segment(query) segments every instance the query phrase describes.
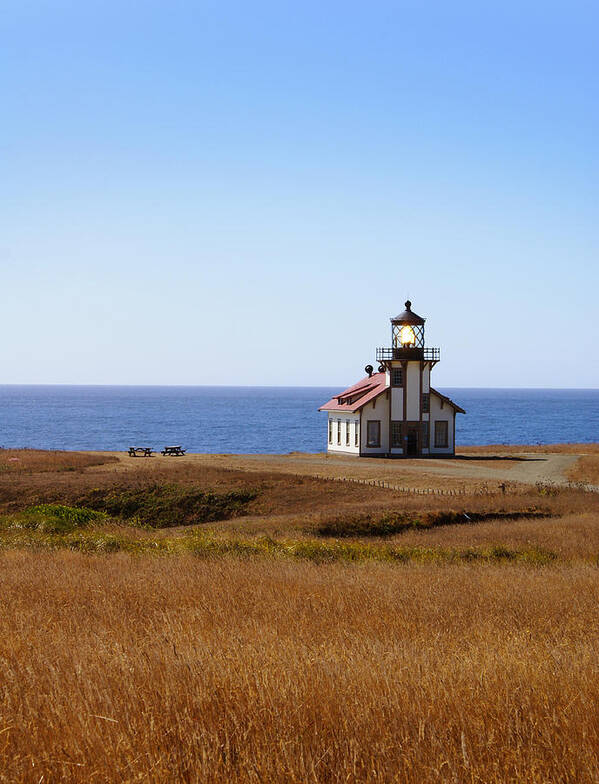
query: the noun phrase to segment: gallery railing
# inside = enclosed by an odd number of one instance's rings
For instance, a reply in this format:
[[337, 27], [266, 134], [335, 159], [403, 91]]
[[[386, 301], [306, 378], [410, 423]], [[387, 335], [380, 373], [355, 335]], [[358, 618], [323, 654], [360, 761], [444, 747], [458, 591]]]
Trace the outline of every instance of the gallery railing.
[[436, 362], [440, 361], [440, 349], [427, 347], [423, 348], [409, 347], [383, 347], [376, 350], [376, 359], [380, 362], [396, 360], [417, 360], [421, 359], [427, 361]]

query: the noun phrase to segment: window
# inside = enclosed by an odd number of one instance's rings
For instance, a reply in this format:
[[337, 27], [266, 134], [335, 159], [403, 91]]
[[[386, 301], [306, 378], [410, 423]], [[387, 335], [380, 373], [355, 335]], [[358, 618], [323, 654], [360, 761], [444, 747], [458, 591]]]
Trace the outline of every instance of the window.
[[434, 440], [434, 444], [436, 448], [448, 448], [448, 422], [445, 420], [435, 421], [435, 427], [434, 432], [435, 436]]
[[337, 445], [341, 445], [341, 421], [337, 419]]
[[348, 446], [350, 445], [350, 422], [346, 420], [345, 429], [345, 445]]
[[328, 440], [329, 444], [333, 444], [333, 420], [329, 419], [328, 428]]
[[367, 447], [380, 447], [380, 420], [370, 420], [367, 424]]
[[430, 394], [428, 393], [423, 393], [422, 396], [422, 413], [430, 413]]
[[429, 448], [429, 423], [429, 421], [422, 422], [422, 448], [427, 449]]
[[399, 421], [391, 421], [391, 448], [397, 448], [402, 447], [402, 423]]
[[391, 385], [397, 387], [403, 387], [403, 370], [400, 366], [400, 368], [392, 368], [391, 375]]
[[359, 423], [355, 421], [354, 434], [354, 444], [357, 448], [359, 445]]

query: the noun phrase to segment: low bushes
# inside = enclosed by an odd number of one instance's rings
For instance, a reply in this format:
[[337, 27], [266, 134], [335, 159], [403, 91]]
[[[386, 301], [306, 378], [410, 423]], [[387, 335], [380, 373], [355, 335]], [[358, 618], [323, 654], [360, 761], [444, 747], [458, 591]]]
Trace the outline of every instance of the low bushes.
[[491, 520], [511, 520], [536, 517], [543, 518], [552, 516], [548, 511], [532, 508], [517, 511], [469, 512], [451, 510], [408, 514], [403, 512], [385, 512], [377, 517], [369, 514], [338, 516], [318, 523], [314, 528], [314, 532], [320, 536], [329, 537], [383, 537], [397, 534], [409, 529], [428, 529], [436, 527], [460, 524], [469, 524]]
[[247, 489], [218, 493], [172, 484], [155, 484], [144, 488], [114, 487], [103, 489], [95, 489], [80, 497], [79, 501], [82, 505], [105, 513], [111, 517], [123, 519], [131, 523], [144, 525], [154, 528], [161, 528], [210, 522], [231, 518], [247, 513], [247, 505], [258, 496], [258, 491]]

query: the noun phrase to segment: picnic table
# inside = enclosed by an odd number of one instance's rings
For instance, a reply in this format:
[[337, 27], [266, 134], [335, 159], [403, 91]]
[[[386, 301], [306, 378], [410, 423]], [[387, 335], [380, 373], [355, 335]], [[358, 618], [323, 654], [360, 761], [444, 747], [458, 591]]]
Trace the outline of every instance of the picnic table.
[[153, 449], [146, 447], [129, 447], [128, 455], [132, 457], [142, 456], [143, 457], [151, 457], [153, 453]]
[[165, 446], [161, 453], [164, 456], [184, 456], [186, 451], [180, 446]]

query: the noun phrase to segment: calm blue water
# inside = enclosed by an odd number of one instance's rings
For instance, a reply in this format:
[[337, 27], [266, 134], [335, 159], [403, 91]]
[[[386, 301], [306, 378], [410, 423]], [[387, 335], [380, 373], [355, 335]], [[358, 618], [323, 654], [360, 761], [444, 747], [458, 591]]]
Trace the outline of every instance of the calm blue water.
[[[168, 444], [180, 444], [194, 452], [228, 453], [322, 451], [326, 450], [326, 416], [316, 410], [340, 388], [182, 387], [0, 386], [0, 446], [66, 449], [122, 450], [131, 445], [147, 445], [158, 449]], [[449, 389], [440, 389], [467, 410], [467, 416], [457, 416], [457, 444], [586, 442], [599, 441], [599, 390], [535, 390]]]

